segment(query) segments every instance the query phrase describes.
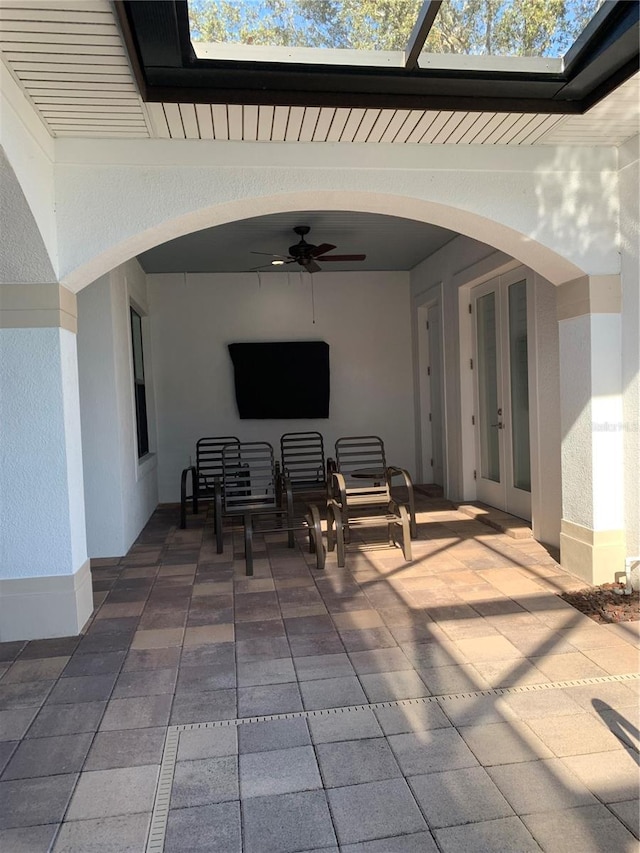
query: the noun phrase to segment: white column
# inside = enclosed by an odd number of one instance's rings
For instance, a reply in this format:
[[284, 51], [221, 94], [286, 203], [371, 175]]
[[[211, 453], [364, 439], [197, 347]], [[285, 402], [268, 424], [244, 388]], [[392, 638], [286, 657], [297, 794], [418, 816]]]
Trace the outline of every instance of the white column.
[[76, 343], [76, 296], [56, 284], [9, 284], [0, 286], [0, 641], [77, 635], [93, 610], [90, 569], [86, 546]]
[[625, 572], [623, 424], [621, 359], [620, 281], [618, 276], [585, 276], [558, 288], [562, 449], [562, 495], [561, 560], [564, 567], [593, 584], [614, 581], [617, 572]]

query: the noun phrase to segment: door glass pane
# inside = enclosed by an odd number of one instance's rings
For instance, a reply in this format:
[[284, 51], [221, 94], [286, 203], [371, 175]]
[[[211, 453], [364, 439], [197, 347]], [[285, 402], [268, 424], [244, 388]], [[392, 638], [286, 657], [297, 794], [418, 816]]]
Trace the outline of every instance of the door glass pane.
[[439, 306], [434, 306], [428, 311], [430, 382], [430, 393], [433, 482], [439, 485], [444, 485], [443, 454], [442, 403], [442, 375], [441, 352], [441, 340]]
[[512, 444], [513, 450], [513, 484], [515, 488], [531, 492], [529, 415], [528, 363], [527, 348], [527, 319], [526, 280], [509, 286], [509, 328]]
[[142, 339], [141, 316], [131, 307], [132, 346], [133, 352], [134, 378], [136, 382], [144, 382], [144, 371], [143, 358]]
[[498, 419], [497, 346], [496, 323], [496, 294], [491, 292], [477, 300], [477, 341], [480, 447], [480, 465], [482, 478], [500, 482], [500, 473]]

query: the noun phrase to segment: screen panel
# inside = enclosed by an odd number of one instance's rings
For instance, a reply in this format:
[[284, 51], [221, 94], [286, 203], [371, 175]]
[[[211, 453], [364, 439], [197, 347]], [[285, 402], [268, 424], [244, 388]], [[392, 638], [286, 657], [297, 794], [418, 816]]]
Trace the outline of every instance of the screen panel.
[[234, 369], [236, 400], [240, 419], [296, 419], [329, 417], [330, 382], [329, 345], [322, 341], [297, 341], [293, 342], [235, 343], [228, 345]]

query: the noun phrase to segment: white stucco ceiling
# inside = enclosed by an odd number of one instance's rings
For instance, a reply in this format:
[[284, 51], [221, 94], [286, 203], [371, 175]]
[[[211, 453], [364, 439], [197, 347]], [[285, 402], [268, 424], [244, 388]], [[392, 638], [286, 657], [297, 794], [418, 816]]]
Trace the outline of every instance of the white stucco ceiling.
[[337, 211], [298, 211], [246, 219], [195, 232], [163, 244], [140, 255], [138, 259], [146, 273], [187, 272], [191, 273], [248, 271], [264, 263], [264, 272], [277, 271], [297, 272], [302, 269], [298, 264], [270, 267], [270, 257], [251, 253], [258, 252], [286, 255], [290, 246], [300, 240], [293, 230], [296, 225], [308, 225], [312, 229], [305, 239], [311, 244], [331, 243], [337, 247], [331, 254], [366, 254], [366, 261], [325, 263], [323, 269], [327, 271], [374, 270], [409, 270], [457, 235], [452, 231], [417, 221], [370, 213]]

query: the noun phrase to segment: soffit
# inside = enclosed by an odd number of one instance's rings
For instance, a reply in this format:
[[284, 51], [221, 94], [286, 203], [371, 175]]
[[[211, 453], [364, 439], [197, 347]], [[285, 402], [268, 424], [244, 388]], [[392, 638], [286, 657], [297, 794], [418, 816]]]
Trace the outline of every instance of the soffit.
[[53, 136], [195, 139], [260, 141], [393, 143], [397, 144], [618, 145], [640, 131], [640, 75], [635, 75], [584, 115], [565, 116], [530, 113], [499, 113], [398, 109], [291, 107], [226, 104], [142, 103], [117, 19], [109, 0], [6, 0], [0, 7], [0, 55]]

